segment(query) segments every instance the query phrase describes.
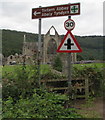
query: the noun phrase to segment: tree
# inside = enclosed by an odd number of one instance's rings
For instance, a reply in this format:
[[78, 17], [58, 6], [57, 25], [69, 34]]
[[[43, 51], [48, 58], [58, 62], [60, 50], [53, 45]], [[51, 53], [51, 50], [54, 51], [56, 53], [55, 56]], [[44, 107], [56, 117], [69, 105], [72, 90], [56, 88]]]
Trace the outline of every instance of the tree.
[[59, 71], [62, 72], [62, 63], [61, 59], [59, 55], [57, 55], [54, 61], [53, 67], [54, 69]]
[[78, 54], [77, 55], [77, 60], [79, 61], [84, 60], [82, 56]]

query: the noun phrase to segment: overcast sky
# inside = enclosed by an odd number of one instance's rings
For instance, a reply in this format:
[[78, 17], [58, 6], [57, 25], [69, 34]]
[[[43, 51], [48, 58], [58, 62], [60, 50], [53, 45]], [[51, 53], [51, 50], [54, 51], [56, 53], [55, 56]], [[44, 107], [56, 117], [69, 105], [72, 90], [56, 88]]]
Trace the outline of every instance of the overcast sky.
[[[103, 4], [104, 0], [0, 0], [0, 29], [8, 29], [12, 30], [23, 31], [33, 33], [38, 33], [38, 19], [36, 19], [32, 20], [31, 17], [32, 12], [32, 8], [36, 8], [40, 6], [44, 7], [49, 6], [59, 5], [71, 3], [76, 3], [80, 2], [81, 4], [81, 14], [79, 15], [75, 15], [71, 17], [75, 22], [76, 25], [73, 31], [71, 32], [75, 35], [82, 35], [80, 36], [89, 35], [103, 35]], [[56, 28], [59, 34], [66, 34], [67, 31], [65, 30], [64, 25], [65, 19], [66, 21], [68, 17], [66, 16], [62, 17], [44, 18], [42, 20], [42, 33], [45, 34], [52, 25]]]

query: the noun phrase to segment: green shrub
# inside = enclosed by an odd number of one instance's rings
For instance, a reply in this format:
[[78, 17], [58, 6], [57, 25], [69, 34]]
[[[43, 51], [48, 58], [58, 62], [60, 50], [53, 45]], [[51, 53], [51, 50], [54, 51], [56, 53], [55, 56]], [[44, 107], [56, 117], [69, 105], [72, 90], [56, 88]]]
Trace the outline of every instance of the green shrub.
[[14, 71], [9, 73], [5, 72], [4, 76], [3, 77], [3, 83], [2, 81], [3, 87], [2, 91], [3, 95], [3, 99], [5, 99], [9, 97], [10, 95], [13, 98], [18, 99], [20, 95], [24, 96], [25, 98], [28, 94], [29, 96], [31, 95], [34, 88], [38, 86], [38, 77], [37, 70], [36, 66], [28, 66], [28, 68], [24, 68], [23, 66], [17, 66]]
[[35, 89], [34, 92], [33, 96], [29, 98], [25, 99], [21, 97], [15, 104], [13, 100], [10, 96], [8, 99], [8, 100], [3, 102], [3, 118], [54, 118], [52, 119], [59, 118], [81, 118], [81, 116], [77, 114], [75, 109], [73, 108], [64, 108], [64, 102], [68, 100], [68, 98], [67, 96], [53, 93], [49, 93], [43, 89]]
[[66, 76], [62, 74], [58, 74], [54, 73], [51, 71], [48, 72], [48, 73], [41, 75], [41, 79], [46, 79], [44, 80], [53, 79], [57, 79], [66, 78]]
[[73, 70], [72, 78], [86, 78], [84, 79], [88, 78], [89, 82], [89, 84], [93, 83], [92, 88], [92, 89], [94, 93], [94, 95], [98, 96], [96, 95], [98, 95], [102, 96], [103, 94], [103, 78], [104, 80], [103, 74], [103, 70], [102, 69], [100, 70], [99, 71], [97, 67], [84, 67], [84, 69], [81, 69], [74, 67]]
[[62, 65], [63, 67], [62, 62], [60, 56], [59, 55], [57, 56], [56, 57], [54, 61], [53, 67], [54, 69], [59, 71], [62, 72]]

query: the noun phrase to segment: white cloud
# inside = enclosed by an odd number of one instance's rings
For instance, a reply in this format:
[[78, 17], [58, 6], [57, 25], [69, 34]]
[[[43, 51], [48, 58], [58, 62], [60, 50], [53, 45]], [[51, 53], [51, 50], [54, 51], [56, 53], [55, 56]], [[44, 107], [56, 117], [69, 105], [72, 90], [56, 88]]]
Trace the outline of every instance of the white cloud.
[[[33, 2], [33, 0], [30, 0], [30, 2], [26, 0], [15, 0], [15, 3], [14, 0], [4, 0], [0, 3], [2, 3], [2, 7], [0, 4], [0, 11], [3, 11], [1, 12], [0, 13], [0, 18], [3, 18], [1, 19], [0, 20], [0, 29], [4, 29], [2, 28], [9, 29], [23, 31], [38, 33], [38, 20], [32, 20], [31, 17], [32, 8], [36, 8], [40, 6], [44, 7], [47, 6], [52, 6], [62, 4], [68, 4], [69, 2], [69, 0], [61, 0], [39, 0], [38, 1], [36, 0]], [[73, 29], [73, 34], [80, 35], [102, 35], [103, 25], [103, 0], [95, 0], [97, 1], [91, 0], [86, 1], [82, 0], [76, 0], [76, 2], [73, 1], [75, 0], [71, 0], [71, 3], [75, 3], [80, 2], [81, 4], [81, 14], [76, 16], [72, 16], [72, 19], [76, 22], [76, 26], [74, 30]], [[65, 34], [66, 32], [66, 30], [64, 28], [64, 22], [67, 18], [67, 16], [65, 17], [47, 18], [42, 19], [42, 33], [46, 33], [51, 26], [54, 25], [57, 30], [59, 34]]]

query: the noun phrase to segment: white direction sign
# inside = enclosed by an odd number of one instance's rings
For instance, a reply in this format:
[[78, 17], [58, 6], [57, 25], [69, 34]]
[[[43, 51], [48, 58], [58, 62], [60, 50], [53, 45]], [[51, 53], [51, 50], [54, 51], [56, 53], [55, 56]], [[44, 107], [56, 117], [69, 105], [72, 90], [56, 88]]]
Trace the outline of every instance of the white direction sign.
[[64, 22], [64, 26], [66, 30], [70, 30], [70, 31], [74, 29], [75, 25], [75, 22], [71, 19], [69, 19]]
[[57, 52], [63, 52], [61, 53], [67, 52], [65, 53], [74, 52], [82, 52], [82, 50], [79, 45], [72, 33], [69, 31], [68, 31], [61, 43], [57, 50]]
[[70, 10], [71, 12], [69, 13], [74, 14], [75, 14], [79, 12], [80, 8], [79, 5], [72, 5], [74, 6], [70, 6]]

